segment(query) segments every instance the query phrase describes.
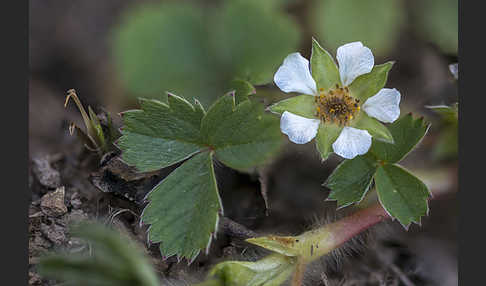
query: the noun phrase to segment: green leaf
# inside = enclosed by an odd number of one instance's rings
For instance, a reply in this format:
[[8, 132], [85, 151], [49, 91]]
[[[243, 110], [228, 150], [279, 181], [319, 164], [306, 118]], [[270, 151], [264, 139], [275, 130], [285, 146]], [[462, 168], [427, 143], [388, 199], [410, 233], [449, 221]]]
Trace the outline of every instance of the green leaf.
[[113, 51], [115, 68], [124, 86], [132, 94], [136, 96], [151, 97], [155, 98], [161, 93], [168, 91], [184, 95], [198, 94], [199, 99], [205, 104], [211, 103], [222, 91], [218, 62], [215, 54], [210, 47], [209, 30], [205, 20], [204, 11], [197, 5], [189, 3], [176, 3], [145, 3], [128, 10], [113, 31]]
[[175, 170], [151, 191], [147, 197], [149, 203], [143, 212], [142, 219], [143, 223], [151, 224], [148, 237], [150, 241], [156, 243], [161, 242], [160, 249], [163, 256], [169, 257], [176, 254], [178, 258], [184, 257], [191, 261], [197, 256], [202, 249], [207, 249], [216, 230], [219, 212], [223, 212], [217, 188], [214, 172], [211, 152], [204, 152], [193, 157]]
[[298, 96], [295, 96], [278, 102], [270, 106], [269, 108], [272, 112], [276, 113], [281, 114], [285, 111], [291, 112], [291, 113], [308, 118], [316, 118], [316, 109], [315, 96], [309, 95], [302, 95]]
[[[277, 152], [281, 146], [282, 142], [282, 136], [279, 129], [279, 119], [272, 115], [264, 113], [263, 105], [257, 102], [247, 100], [234, 107], [234, 103], [230, 100], [231, 96], [225, 96], [216, 102], [203, 120], [202, 125], [207, 139], [207, 144], [214, 150], [216, 158], [225, 164], [235, 169], [242, 170], [262, 164]], [[211, 126], [211, 128], [204, 128], [206, 126]], [[222, 109], [226, 111], [217, 111]]]
[[376, 190], [380, 201], [385, 210], [394, 218], [398, 219], [401, 224], [406, 228], [413, 222], [420, 224], [421, 217], [428, 214], [428, 209], [427, 198], [431, 195], [425, 184], [413, 175], [401, 167], [396, 165], [385, 164], [379, 167], [375, 176]]
[[248, 99], [235, 106], [235, 92], [230, 92], [216, 101], [206, 113], [196, 99], [194, 106], [182, 98], [169, 93], [168, 104], [155, 100], [141, 100], [141, 110], [125, 111], [123, 135], [117, 143], [123, 152], [122, 157], [128, 164], [135, 165], [140, 171], [152, 171], [168, 166], [202, 152], [185, 162], [152, 190], [148, 197], [150, 201], [142, 218], [144, 222], [152, 225], [150, 229], [150, 239], [155, 242], [161, 242], [161, 251], [164, 256], [176, 255], [190, 259], [195, 258], [202, 248], [208, 246], [215, 229], [218, 212], [221, 208], [215, 182], [212, 161], [214, 156], [226, 165], [239, 170], [245, 170], [263, 163], [277, 152], [282, 143], [282, 136], [279, 129], [279, 118], [270, 114], [265, 114], [263, 105]]
[[128, 111], [123, 114], [124, 126], [122, 131], [122, 135], [117, 144], [123, 152], [122, 159], [130, 165], [134, 165], [142, 172], [157, 170], [172, 165], [189, 157], [204, 148], [200, 130], [201, 121], [204, 114], [200, 107], [196, 108], [182, 98], [175, 95], [168, 95], [168, 104], [155, 100], [141, 99], [141, 110]]
[[348, 0], [327, 0], [325, 1], [312, 1], [309, 8], [311, 12], [309, 18], [312, 30], [311, 33], [318, 36], [322, 43], [330, 49], [334, 50], [344, 44], [356, 41], [362, 41], [364, 45], [369, 47], [377, 58], [382, 57], [390, 53], [395, 46], [406, 18], [405, 8], [402, 1], [394, 0], [368, 0], [364, 1]]
[[364, 112], [360, 112], [360, 113], [356, 119], [350, 126], [360, 129], [367, 130], [374, 139], [380, 140], [389, 143], [393, 143], [393, 137], [388, 128], [376, 119], [369, 116]]
[[252, 95], [256, 93], [256, 89], [255, 88], [252, 84], [247, 81], [238, 79], [237, 79], [230, 81], [230, 88], [235, 90], [235, 100], [236, 104], [240, 104], [239, 103], [248, 99], [248, 96]]
[[334, 124], [326, 124], [320, 123], [318, 131], [316, 137], [316, 145], [319, 152], [323, 161], [327, 159], [332, 152], [333, 154], [332, 145], [338, 137], [341, 132], [343, 128]]
[[375, 65], [370, 73], [362, 75], [358, 77], [351, 83], [349, 87], [350, 93], [353, 97], [358, 98], [363, 105], [365, 103], [366, 99], [378, 93], [385, 85], [388, 77], [388, 73], [393, 66], [394, 62], [391, 61], [380, 65]]
[[452, 55], [457, 55], [458, 47], [458, 17], [459, 13], [458, 9], [459, 5], [459, 0], [428, 0], [426, 1], [420, 1], [412, 6], [415, 19], [413, 28], [417, 31], [417, 34], [427, 41], [432, 42], [440, 48], [442, 52]]
[[325, 91], [331, 88], [334, 88], [336, 84], [340, 84], [340, 79], [339, 72], [338, 68], [331, 55], [325, 50], [320, 46], [316, 39], [313, 38], [311, 60], [312, 77], [313, 77], [319, 91], [322, 87]]
[[296, 23], [286, 12], [274, 5], [269, 6], [258, 0], [234, 0], [230, 1], [222, 1], [224, 5], [213, 11], [212, 17], [210, 39], [212, 40], [213, 48], [219, 59], [223, 64], [231, 77], [245, 80], [255, 85], [260, 85], [270, 83], [275, 72], [286, 56], [298, 48], [300, 32]]
[[394, 140], [394, 144], [392, 144], [373, 139], [373, 142], [369, 152], [373, 153], [379, 160], [390, 163], [397, 163], [407, 155], [421, 140], [425, 135], [431, 125], [425, 122], [423, 118], [414, 119], [411, 114], [411, 113], [397, 120], [388, 126], [388, 128], [392, 135]]
[[331, 189], [331, 193], [329, 195], [328, 200], [336, 200], [339, 208], [344, 207], [354, 203], [357, 203], [361, 201], [369, 189], [372, 181], [373, 176], [377, 168], [375, 161], [367, 155], [363, 156], [358, 156], [351, 160], [345, 160], [337, 167], [329, 177], [324, 184], [327, 188]]
[[68, 281], [77, 285], [131, 285], [152, 286], [161, 285], [149, 260], [145, 257], [142, 250], [130, 240], [118, 232], [97, 224], [91, 224], [83, 223], [72, 232], [73, 236], [79, 237], [89, 241], [93, 247], [92, 253], [88, 255], [75, 254], [71, 253], [67, 254], [53, 254], [42, 258], [38, 265], [40, 274], [46, 277]]
[[296, 259], [278, 254], [272, 254], [264, 258], [254, 262], [234, 261], [228, 261], [220, 263], [214, 266], [212, 270], [210, 271], [209, 276], [221, 283], [205, 284], [201, 285], [213, 285], [252, 286], [277, 286], [287, 281], [296, 268]]
[[457, 124], [458, 118], [458, 103], [456, 103], [450, 106], [445, 105], [429, 106], [424, 106], [427, 108], [431, 109], [435, 112], [439, 114], [446, 123], [453, 123]]
[[441, 121], [439, 126], [440, 133], [438, 137], [436, 145], [433, 152], [436, 159], [446, 159], [453, 158], [457, 157], [458, 147], [458, 102], [450, 106], [441, 105], [437, 106], [426, 106], [441, 116]]

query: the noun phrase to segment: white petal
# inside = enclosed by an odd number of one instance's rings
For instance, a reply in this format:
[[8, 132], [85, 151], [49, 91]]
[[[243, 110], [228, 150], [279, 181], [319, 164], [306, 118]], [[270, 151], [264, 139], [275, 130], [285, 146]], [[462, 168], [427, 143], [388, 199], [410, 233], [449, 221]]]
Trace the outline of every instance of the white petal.
[[366, 153], [369, 149], [372, 142], [372, 138], [368, 131], [354, 128], [352, 127], [344, 127], [339, 136], [333, 144], [332, 146], [335, 153], [340, 156], [347, 159], [351, 159], [358, 155], [362, 155]]
[[281, 132], [289, 136], [289, 140], [297, 144], [304, 144], [310, 141], [316, 136], [320, 120], [316, 119], [310, 119], [285, 111], [281, 117], [280, 126]]
[[371, 51], [368, 47], [363, 46], [362, 42], [352, 42], [339, 47], [337, 50], [337, 55], [336, 57], [339, 64], [339, 70], [341, 81], [344, 86], [347, 86], [352, 83], [353, 80], [359, 76], [370, 72], [374, 65], [374, 59], [373, 55]]
[[287, 93], [290, 92], [296, 92], [305, 94], [310, 95], [316, 95], [316, 84], [310, 73], [309, 61], [300, 55], [300, 53], [292, 53], [285, 58], [283, 63], [276, 72], [274, 76], [274, 81], [277, 86], [283, 91]]
[[365, 102], [362, 107], [365, 112], [370, 116], [375, 118], [383, 122], [388, 123], [394, 122], [400, 115], [400, 110], [399, 106], [400, 100], [400, 93], [398, 90], [394, 89], [383, 88], [375, 95], [369, 98]]

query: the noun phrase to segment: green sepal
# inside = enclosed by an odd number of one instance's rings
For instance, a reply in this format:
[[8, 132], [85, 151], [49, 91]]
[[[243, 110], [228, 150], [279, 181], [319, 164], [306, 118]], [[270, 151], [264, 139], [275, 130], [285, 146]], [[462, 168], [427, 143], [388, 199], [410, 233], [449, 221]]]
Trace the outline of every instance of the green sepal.
[[300, 96], [295, 96], [278, 102], [270, 106], [269, 110], [275, 113], [281, 114], [286, 111], [290, 112], [297, 115], [313, 119], [317, 118], [316, 115], [316, 109], [315, 96], [309, 95], [298, 95]]
[[148, 238], [151, 242], [156, 243], [160, 242], [160, 250], [163, 256], [169, 257], [175, 255], [179, 258], [185, 258], [191, 261], [198, 255], [200, 251], [206, 249], [210, 244], [212, 237], [216, 232], [219, 213], [223, 212], [215, 178], [212, 156], [212, 152], [203, 152], [191, 158], [175, 170], [152, 190], [147, 196], [149, 203], [144, 210], [141, 219], [143, 223], [151, 224], [149, 231]]
[[425, 135], [431, 125], [424, 121], [423, 117], [418, 119], [414, 119], [411, 113], [409, 113], [388, 126], [388, 128], [392, 135], [394, 140], [393, 144], [374, 139], [371, 147], [370, 152], [374, 154], [378, 160], [390, 163], [396, 163], [403, 159], [421, 140]]
[[333, 124], [327, 124], [320, 122], [318, 130], [316, 137], [316, 147], [320, 154], [322, 161], [327, 160], [330, 154], [333, 153], [332, 145], [340, 134], [343, 128], [337, 125]]
[[246, 239], [245, 241], [247, 242], [261, 247], [283, 255], [288, 256], [294, 257], [299, 255], [302, 251], [297, 247], [296, 247], [298, 239], [293, 236], [279, 236], [270, 235], [266, 236], [259, 237]]
[[395, 62], [391, 61], [380, 65], [375, 65], [370, 73], [364, 74], [358, 77], [350, 84], [349, 88], [351, 96], [360, 100], [362, 104], [370, 97], [378, 93], [386, 84], [389, 70], [390, 70]]
[[364, 197], [370, 188], [372, 180], [377, 168], [377, 165], [374, 159], [368, 155], [358, 156], [350, 160], [344, 160], [333, 172], [328, 178], [324, 184], [328, 188], [331, 190], [327, 200], [336, 200], [339, 208], [345, 207], [354, 203], [359, 203]]
[[322, 88], [325, 90], [332, 88], [334, 88], [336, 84], [340, 84], [340, 77], [338, 68], [335, 62], [330, 54], [326, 50], [321, 47], [315, 38], [313, 38], [312, 41], [311, 65], [312, 75], [316, 83], [318, 91]]
[[360, 112], [356, 119], [352, 122], [350, 126], [356, 128], [360, 129], [367, 130], [374, 139], [380, 140], [389, 143], [393, 144], [394, 140], [392, 135], [388, 128], [376, 119], [369, 116], [364, 112]]
[[428, 204], [427, 199], [431, 195], [426, 185], [416, 177], [398, 165], [385, 164], [377, 169], [375, 177], [376, 190], [381, 204], [391, 217], [398, 219], [401, 224], [407, 229], [412, 222], [420, 224], [421, 217], [428, 214]]

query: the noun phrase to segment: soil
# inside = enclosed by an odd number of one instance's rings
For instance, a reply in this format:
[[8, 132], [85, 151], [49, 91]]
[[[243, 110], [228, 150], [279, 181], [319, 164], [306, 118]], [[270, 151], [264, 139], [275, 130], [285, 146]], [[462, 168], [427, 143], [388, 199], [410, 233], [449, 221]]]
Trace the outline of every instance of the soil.
[[[120, 87], [114, 78], [106, 40], [107, 29], [90, 33], [83, 29], [94, 29], [96, 25], [109, 27], [130, 1], [83, 2], [75, 7], [63, 2], [46, 1], [42, 6], [35, 1], [31, 3], [31, 57], [31, 73], [29, 94], [30, 146], [29, 185], [31, 192], [29, 215], [29, 285], [58, 285], [56, 281], [45, 280], [37, 274], [36, 267], [40, 257], [48, 252], [62, 249], [74, 252], [81, 251], [84, 245], [69, 233], [69, 226], [74, 222], [94, 219], [112, 225], [144, 246], [156, 270], [165, 281], [188, 283], [198, 281], [213, 264], [228, 259], [254, 259], [264, 254], [262, 250], [243, 242], [244, 238], [258, 234], [297, 234], [323, 223], [333, 221], [353, 210], [347, 208], [336, 211], [335, 202], [325, 202], [329, 190], [321, 185], [340, 161], [334, 155], [326, 163], [321, 163], [312, 144], [301, 146], [288, 143], [282, 152], [265, 170], [264, 175], [239, 173], [218, 162], [214, 165], [226, 218], [221, 220], [217, 239], [212, 244], [208, 255], [201, 254], [189, 267], [186, 263], [177, 263], [175, 258], [161, 259], [157, 245], [146, 246], [146, 226], [139, 227], [139, 218], [144, 205], [143, 198], [146, 193], [177, 166], [173, 166], [150, 174], [139, 174], [119, 160], [119, 152], [115, 151], [100, 157], [86, 149], [76, 137], [69, 135], [68, 126], [73, 121], [82, 126], [81, 118], [75, 108], [63, 109], [64, 97], [68, 89], [76, 88], [84, 104], [91, 105], [100, 115], [102, 107], [111, 112], [116, 124], [120, 126], [118, 112], [138, 106], [128, 99], [120, 103], [115, 100]], [[430, 154], [439, 131], [433, 127], [419, 148], [402, 163], [412, 170], [444, 170], [452, 180], [437, 186], [449, 193], [430, 202], [430, 216], [423, 218], [421, 227], [414, 225], [407, 232], [396, 222], [389, 221], [378, 225], [354, 239], [332, 254], [311, 265], [305, 274], [305, 285], [345, 286], [358, 285], [457, 285], [457, 180], [457, 160], [434, 162]], [[391, 72], [389, 85], [405, 91], [402, 109], [426, 115], [434, 123], [438, 118], [423, 108], [424, 104], [451, 103], [458, 99], [455, 84], [448, 73], [447, 64], [457, 59], [441, 55], [436, 49], [404, 33], [394, 57], [400, 62], [395, 71]], [[88, 22], [73, 23], [72, 18], [79, 19], [88, 14], [92, 16]], [[263, 180], [268, 209], [261, 193]], [[54, 37], [49, 37], [52, 30], [59, 31]], [[40, 39], [50, 39], [47, 44]]]

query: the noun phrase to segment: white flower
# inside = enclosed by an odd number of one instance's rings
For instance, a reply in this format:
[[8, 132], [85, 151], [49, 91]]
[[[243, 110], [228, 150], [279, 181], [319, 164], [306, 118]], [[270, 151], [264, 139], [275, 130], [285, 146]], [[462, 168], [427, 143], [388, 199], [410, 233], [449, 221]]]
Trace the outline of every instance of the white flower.
[[[340, 79], [342, 86], [335, 90], [342, 93], [337, 100], [342, 100], [337, 104], [342, 104], [346, 111], [340, 114], [332, 108], [324, 110], [328, 103], [322, 103], [317, 109], [320, 119], [313, 119], [300, 116], [287, 111], [282, 114], [280, 127], [282, 132], [288, 136], [290, 141], [299, 144], [306, 144], [315, 137], [320, 123], [327, 124], [326, 119], [333, 119], [344, 127], [332, 146], [335, 153], [347, 159], [351, 159], [358, 155], [363, 155], [368, 151], [371, 145], [371, 136], [366, 130], [362, 130], [346, 125], [356, 113], [362, 110], [369, 116], [386, 123], [394, 122], [399, 116], [400, 93], [395, 89], [384, 88], [368, 99], [359, 107], [347, 88], [358, 76], [371, 72], [374, 65], [374, 58], [372, 52], [360, 42], [352, 42], [338, 48], [336, 57], [338, 62]], [[274, 81], [279, 88], [286, 93], [295, 92], [303, 94], [324, 97], [318, 93], [315, 82], [312, 76], [308, 60], [303, 57], [298, 52], [288, 55], [274, 76]], [[330, 109], [333, 114], [328, 114]], [[355, 110], [351, 108], [357, 106]]]

